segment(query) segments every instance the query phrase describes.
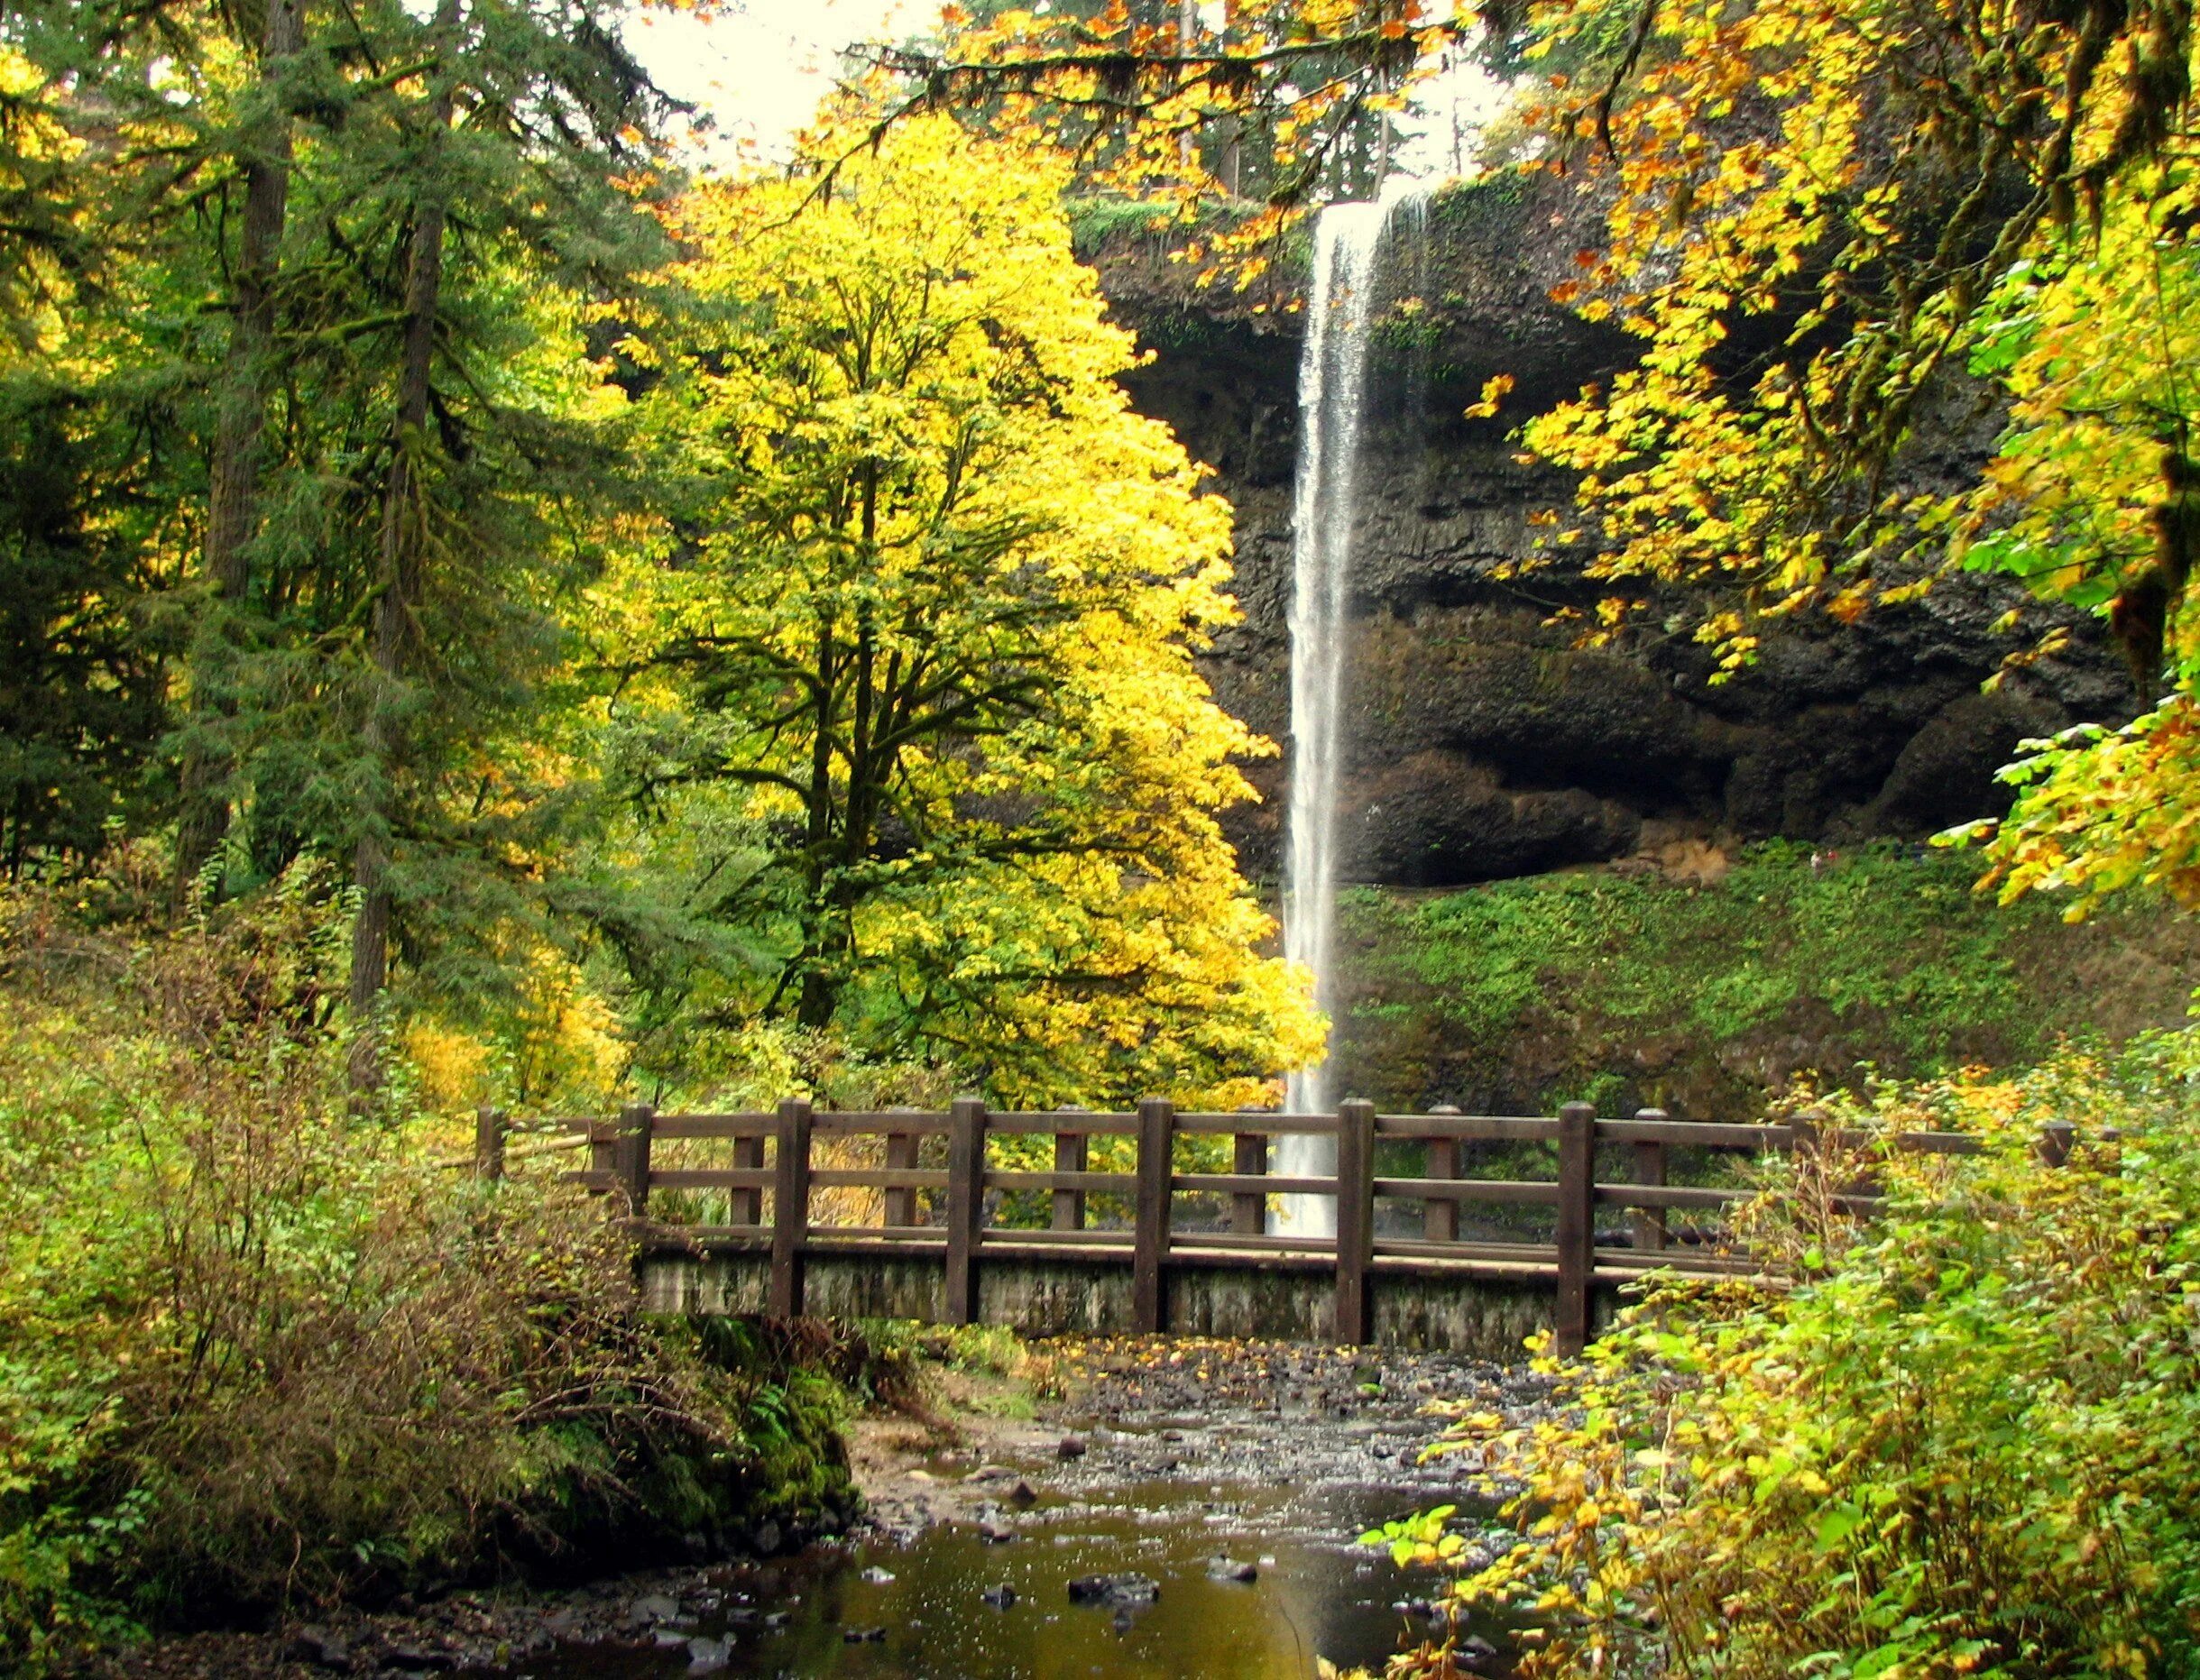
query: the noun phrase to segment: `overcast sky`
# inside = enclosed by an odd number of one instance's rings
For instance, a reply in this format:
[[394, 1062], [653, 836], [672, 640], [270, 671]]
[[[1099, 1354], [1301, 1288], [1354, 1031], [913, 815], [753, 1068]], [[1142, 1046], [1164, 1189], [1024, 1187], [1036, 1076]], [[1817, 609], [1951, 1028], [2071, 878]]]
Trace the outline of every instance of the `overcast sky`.
[[[708, 21], [690, 13], [639, 12], [628, 34], [638, 55], [664, 88], [709, 112], [718, 125], [712, 150], [723, 157], [745, 142], [765, 158], [784, 157], [790, 136], [807, 123], [832, 86], [840, 50], [855, 41], [900, 38], [927, 30], [938, 15], [938, 0], [737, 0]], [[1455, 142], [1455, 125], [1470, 130], [1492, 111], [1503, 91], [1477, 68], [1468, 64], [1438, 78], [1419, 96], [1431, 115], [1419, 133], [1406, 137], [1395, 157], [1400, 170], [1426, 179], [1450, 174], [1465, 150]]]
[[838, 52], [854, 41], [896, 39], [923, 29], [937, 18], [937, 0], [745, 0], [706, 21], [691, 13], [640, 12], [627, 35], [639, 56], [662, 87], [709, 112], [715, 118], [722, 145], [752, 142], [766, 156], [782, 156], [790, 135], [808, 122], [833, 85]]

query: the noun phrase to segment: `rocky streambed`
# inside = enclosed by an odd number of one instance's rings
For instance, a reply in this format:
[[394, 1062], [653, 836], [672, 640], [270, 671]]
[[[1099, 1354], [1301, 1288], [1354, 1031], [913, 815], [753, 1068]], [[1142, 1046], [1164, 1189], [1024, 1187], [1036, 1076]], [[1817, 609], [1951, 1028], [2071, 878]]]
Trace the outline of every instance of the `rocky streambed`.
[[[485, 1673], [513, 1680], [670, 1680], [674, 1675], [914, 1677], [1275, 1680], [1314, 1674], [1317, 1660], [1376, 1666], [1402, 1645], [1446, 1630], [1427, 1598], [1441, 1584], [1356, 1542], [1364, 1529], [1438, 1502], [1477, 1512], [1457, 1469], [1419, 1456], [1441, 1425], [1426, 1409], [1438, 1397], [1526, 1416], [1543, 1405], [1542, 1384], [1525, 1372], [1441, 1354], [1206, 1341], [1113, 1338], [1045, 1344], [1034, 1355], [1036, 1383], [940, 1374], [928, 1412], [859, 1419], [850, 1443], [868, 1514], [860, 1530], [774, 1557], [631, 1576], [557, 1594], [459, 1593], [433, 1604], [243, 1635], [170, 1642], [130, 1666], [132, 1675]], [[1502, 1670], [1502, 1629], [1453, 1628], [1471, 1666]]]

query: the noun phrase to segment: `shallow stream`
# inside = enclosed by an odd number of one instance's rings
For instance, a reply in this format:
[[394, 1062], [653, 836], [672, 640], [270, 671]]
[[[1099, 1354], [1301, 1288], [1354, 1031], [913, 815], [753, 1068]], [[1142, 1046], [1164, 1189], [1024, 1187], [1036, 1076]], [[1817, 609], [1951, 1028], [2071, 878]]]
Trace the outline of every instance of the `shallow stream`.
[[[944, 1458], [907, 1472], [951, 1516], [773, 1561], [687, 1573], [633, 1599], [629, 1636], [656, 1646], [562, 1644], [514, 1663], [505, 1673], [538, 1680], [664, 1680], [690, 1673], [747, 1676], [842, 1676], [849, 1680], [1160, 1680], [1164, 1676], [1276, 1680], [1314, 1675], [1317, 1658], [1380, 1670], [1384, 1658], [1434, 1629], [1425, 1600], [1441, 1583], [1357, 1541], [1364, 1529], [1433, 1503], [1464, 1501], [1451, 1468], [1418, 1463], [1418, 1450], [1441, 1427], [1421, 1409], [1427, 1393], [1474, 1386], [1463, 1365], [1427, 1357], [1374, 1383], [1278, 1372], [1274, 1395], [1239, 1395], [1188, 1413], [1167, 1409], [1184, 1395], [1170, 1387], [1092, 1416], [1032, 1429], [980, 1465]], [[1073, 1602], [1072, 1583], [1099, 1576], [1137, 1577], [1157, 1590], [1150, 1603], [1135, 1583], [1102, 1602]], [[1503, 1642], [1500, 1630], [1470, 1624], [1461, 1630]], [[1066, 1432], [1080, 1452], [1066, 1459], [1054, 1447]]]

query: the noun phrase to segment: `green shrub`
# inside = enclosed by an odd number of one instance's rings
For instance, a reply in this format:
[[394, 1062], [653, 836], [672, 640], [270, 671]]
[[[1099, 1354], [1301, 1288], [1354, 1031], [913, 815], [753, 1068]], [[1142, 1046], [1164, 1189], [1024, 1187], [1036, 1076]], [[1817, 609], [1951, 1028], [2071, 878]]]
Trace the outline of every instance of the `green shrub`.
[[[1891, 1086], [1836, 1106], [1841, 1125], [1879, 1140], [1902, 1129], [1961, 1127], [1987, 1142], [1975, 1160], [1900, 1153], [1879, 1143], [1772, 1174], [1747, 1233], [1768, 1268], [1792, 1281], [1783, 1292], [1674, 1283], [1658, 1290], [1565, 1379], [1570, 1410], [1530, 1429], [1468, 1417], [1444, 1446], [1514, 1481], [1520, 1545], [1457, 1592], [1525, 1610], [1544, 1630], [1525, 1672], [1763, 1676], [2200, 1675], [2200, 1033], [2150, 1035], [2115, 1060], [2066, 1054], [2017, 1079]], [[1884, 1182], [1888, 1212], [1868, 1226], [1830, 1212], [1829, 1192], [1867, 1172]], [[2079, 1127], [2076, 1154], [2060, 1169], [2034, 1159], [2040, 1125], [2060, 1118]]]

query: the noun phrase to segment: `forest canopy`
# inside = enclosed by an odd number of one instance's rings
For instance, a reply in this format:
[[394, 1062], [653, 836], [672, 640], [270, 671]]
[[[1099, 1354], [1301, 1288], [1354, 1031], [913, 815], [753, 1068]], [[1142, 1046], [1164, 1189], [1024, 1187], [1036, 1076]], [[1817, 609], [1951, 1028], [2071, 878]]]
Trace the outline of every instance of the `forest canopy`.
[[1237, 765], [1271, 748], [1215, 707], [1190, 659], [1229, 620], [1229, 513], [1164, 427], [1133, 414], [1113, 379], [1138, 355], [1072, 258], [1052, 152], [912, 114], [865, 153], [769, 176], [686, 176], [667, 149], [671, 106], [621, 45], [617, 6], [318, 8], [281, 0], [249, 18], [198, 8], [32, 7], [0, 38], [10, 101], [0, 179], [26, 210], [0, 238], [7, 436], [0, 545], [9, 615], [0, 841], [14, 877], [78, 868], [121, 833], [171, 833], [178, 905], [214, 906], [318, 859], [349, 878], [356, 1079], [373, 1086], [400, 1040], [458, 1096], [603, 1100], [631, 1064], [660, 1093], [725, 1073], [730, 1033], [823, 1034], [865, 1055], [936, 1065], [1030, 1100], [1124, 1100], [1152, 1088], [1235, 1103], [1320, 1043], [1303, 984], [1261, 950], [1272, 933], [1215, 820], [1251, 793]]

